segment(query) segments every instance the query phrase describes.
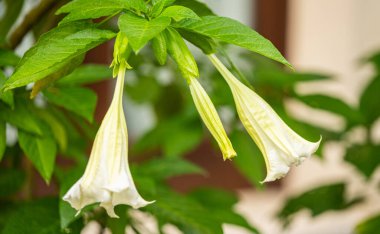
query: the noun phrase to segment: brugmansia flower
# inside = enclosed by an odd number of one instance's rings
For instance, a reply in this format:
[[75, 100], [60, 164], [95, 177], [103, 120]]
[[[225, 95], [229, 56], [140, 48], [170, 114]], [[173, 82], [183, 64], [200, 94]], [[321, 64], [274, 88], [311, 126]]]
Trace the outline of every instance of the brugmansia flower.
[[245, 128], [256, 143], [264, 156], [267, 168], [267, 176], [263, 182], [273, 181], [286, 175], [291, 166], [300, 164], [305, 158], [310, 156], [318, 149], [320, 141], [315, 143], [306, 140], [300, 136], [287, 126], [268, 104], [259, 96], [255, 92], [244, 85], [221, 63], [215, 55], [209, 55], [208, 57], [227, 82], [232, 92], [239, 116]]
[[217, 112], [214, 106], [206, 92], [200, 84], [196, 78], [189, 78], [189, 84], [190, 90], [196, 107], [203, 121], [213, 136], [216, 140], [223, 154], [224, 160], [229, 159], [237, 155], [234, 150], [230, 141], [227, 136]]
[[142, 207], [150, 203], [144, 200], [137, 191], [135, 186], [129, 169], [128, 158], [128, 136], [126, 123], [122, 105], [122, 100], [124, 80], [126, 67], [125, 63], [120, 63], [118, 70], [119, 70], [116, 87], [111, 105], [98, 131], [94, 142], [89, 161], [84, 174], [71, 188], [66, 194], [63, 199], [71, 204], [72, 207], [79, 211], [87, 205], [94, 203], [100, 202], [100, 206], [105, 208], [109, 216], [113, 217], [117, 217], [114, 211], [114, 206], [121, 204], [126, 204], [136, 208]]

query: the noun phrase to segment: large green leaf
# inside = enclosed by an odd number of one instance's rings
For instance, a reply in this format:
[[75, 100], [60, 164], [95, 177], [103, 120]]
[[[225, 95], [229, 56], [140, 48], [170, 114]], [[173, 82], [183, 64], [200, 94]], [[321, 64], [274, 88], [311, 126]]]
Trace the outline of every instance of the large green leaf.
[[355, 228], [354, 234], [372, 234], [377, 233], [380, 229], [380, 214], [378, 214], [376, 215], [371, 217], [359, 223]]
[[56, 234], [61, 233], [59, 224], [58, 207], [58, 200], [50, 198], [48, 199], [39, 200], [24, 204], [17, 208], [8, 220], [3, 230], [2, 229], [2, 234], [23, 234], [28, 233], [51, 234]]
[[49, 132], [50, 131], [47, 126], [44, 126], [44, 136], [40, 137], [21, 130], [18, 131], [18, 135], [19, 141], [20, 146], [26, 155], [36, 168], [47, 184], [50, 181], [54, 168], [57, 149], [56, 143]]
[[128, 38], [130, 44], [132, 48], [136, 53], [145, 46], [148, 42], [150, 40], [156, 36], [165, 29], [169, 25], [171, 21], [169, 17], [159, 17], [149, 21], [146, 19], [135, 15], [130, 13], [127, 13], [119, 17], [119, 27], [122, 33], [124, 33]]
[[89, 121], [89, 122], [93, 122], [93, 117], [96, 106], [97, 101], [97, 97], [95, 92], [89, 89], [80, 87], [52, 87], [44, 92], [45, 97], [52, 103], [62, 107], [77, 114], [78, 115], [83, 117]]
[[16, 66], [18, 63], [20, 59], [13, 51], [2, 49], [0, 47], [0, 67], [3, 66]]
[[360, 112], [343, 101], [337, 98], [320, 94], [314, 94], [316, 95], [311, 95], [299, 96], [297, 97], [299, 100], [312, 107], [331, 112], [339, 115], [347, 120], [349, 124], [358, 124], [362, 122], [362, 116]]
[[373, 145], [355, 145], [347, 149], [346, 153], [345, 160], [353, 165], [368, 179], [370, 178], [373, 173], [380, 164], [380, 145], [375, 146]]
[[4, 121], [0, 120], [0, 161], [1, 161], [4, 155], [6, 148], [6, 126]]
[[65, 24], [56, 28], [41, 36], [36, 45], [26, 52], [12, 76], [7, 81], [3, 87], [5, 90], [19, 87], [38, 80], [42, 79], [65, 66], [66, 62], [108, 40], [115, 36], [113, 32], [106, 30], [97, 29], [93, 25], [82, 22], [73, 22], [75, 23]]
[[177, 28], [177, 30], [181, 35], [184, 38], [191, 43], [196, 46], [200, 49], [206, 54], [211, 54], [216, 52], [217, 50], [217, 46], [215, 42], [212, 38], [196, 33], [180, 29], [181, 28]]
[[254, 185], [258, 187], [263, 187], [260, 183], [265, 177], [265, 163], [262, 154], [258, 148], [254, 143], [247, 133], [239, 131], [234, 131], [230, 136], [231, 141], [234, 146], [237, 153], [237, 157], [233, 160], [234, 164], [241, 173]]
[[112, 77], [112, 71], [108, 66], [96, 64], [87, 64], [80, 67], [75, 70], [70, 74], [57, 81], [57, 84], [62, 85], [79, 85], [92, 83], [96, 82]]
[[154, 54], [156, 58], [160, 65], [164, 65], [166, 63], [167, 57], [167, 44], [164, 35], [161, 33], [156, 36], [156, 37], [152, 39], [152, 46]]
[[360, 99], [360, 108], [361, 112], [365, 115], [367, 125], [370, 125], [380, 117], [380, 91], [379, 93], [380, 87], [380, 76], [376, 76], [369, 84], [364, 91]]
[[286, 65], [292, 67], [288, 61], [284, 58], [271, 42], [249, 27], [235, 20], [229, 18], [216, 16], [206, 16], [199, 20], [187, 19], [183, 20], [177, 24], [178, 27], [204, 35], [221, 41], [239, 46], [247, 49], [262, 55]]
[[341, 183], [337, 183], [316, 188], [308, 191], [298, 196], [288, 199], [278, 214], [278, 217], [281, 218], [285, 225], [289, 224], [294, 215], [299, 211], [303, 209], [307, 209], [311, 211], [312, 216], [316, 216], [321, 214], [330, 210], [340, 210], [345, 209], [356, 203], [361, 201], [361, 198], [355, 198], [354, 200], [348, 201], [345, 197], [345, 184]]
[[116, 14], [124, 9], [128, 9], [130, 7], [127, 0], [93, 0], [90, 2], [86, 0], [76, 0], [70, 2], [59, 9], [55, 14], [70, 13], [59, 23], [65, 23], [78, 20], [87, 19], [95, 19], [100, 17], [113, 15]]
[[165, 7], [171, 5], [176, 0], [155, 0], [151, 3], [153, 3], [153, 5], [150, 12], [152, 17], [157, 17], [162, 11]]

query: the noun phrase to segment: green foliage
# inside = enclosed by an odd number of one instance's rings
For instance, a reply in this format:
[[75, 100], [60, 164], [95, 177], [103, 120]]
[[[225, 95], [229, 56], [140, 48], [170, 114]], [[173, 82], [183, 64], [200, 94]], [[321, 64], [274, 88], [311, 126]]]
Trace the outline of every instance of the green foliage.
[[155, 37], [167, 27], [169, 26], [170, 22], [170, 17], [159, 17], [155, 19], [149, 21], [143, 18], [130, 13], [127, 13], [119, 17], [119, 27], [122, 33], [123, 33], [128, 37], [129, 43], [134, 51], [137, 53], [148, 43], [148, 41]]
[[21, 11], [24, 4], [24, 0], [5, 0], [4, 2], [5, 6], [2, 6], [7, 9], [0, 20], [0, 47], [3, 47], [6, 43], [7, 45], [7, 37], [9, 32], [11, 28], [15, 22], [18, 16]]
[[1, 161], [4, 155], [4, 153], [6, 149], [6, 126], [4, 121], [0, 121], [0, 161]]
[[380, 227], [380, 214], [379, 214], [364, 220], [355, 227], [355, 234], [372, 234], [377, 233]]
[[33, 233], [50, 234], [54, 234], [61, 233], [59, 223], [58, 204], [57, 199], [44, 199], [26, 203], [17, 208], [9, 218], [2, 231], [3, 234], [12, 234]]
[[266, 39], [256, 32], [247, 26], [235, 20], [228, 18], [216, 16], [204, 16], [201, 20], [197, 20], [187, 19], [179, 22], [177, 26], [181, 28], [214, 38], [215, 39], [242, 47], [272, 59], [290, 67], [292, 67], [281, 54], [273, 45], [270, 41]]
[[167, 46], [164, 35], [161, 33], [156, 36], [156, 37], [152, 39], [152, 48], [155, 56], [160, 65], [164, 65], [166, 63], [167, 57]]
[[360, 99], [360, 109], [364, 116], [366, 125], [369, 126], [375, 122], [380, 116], [380, 108], [378, 108], [380, 105], [380, 76], [375, 76], [370, 83], [364, 91]]
[[201, 20], [201, 18], [193, 11], [189, 8], [181, 6], [170, 6], [163, 11], [161, 15], [164, 16], [170, 17], [176, 21], [180, 21], [184, 19], [190, 19], [197, 20]]
[[66, 76], [65, 76], [56, 82], [59, 85], [71, 86], [88, 84], [98, 82], [106, 79], [112, 77], [112, 73], [111, 69], [107, 66], [96, 64], [88, 64], [80, 66], [71, 73]]
[[92, 122], [97, 100], [97, 97], [95, 92], [89, 89], [80, 87], [53, 87], [48, 89], [44, 94], [48, 101], [54, 104], [62, 107], [85, 118], [90, 122]]
[[18, 191], [24, 183], [25, 181], [25, 174], [23, 171], [19, 170], [6, 169], [2, 168], [0, 172], [0, 198], [8, 197], [8, 196], [12, 195]]
[[370, 178], [375, 170], [380, 164], [380, 145], [375, 145], [367, 144], [365, 145], [355, 145], [347, 149], [345, 160], [349, 163], [350, 163], [354, 166], [368, 179]]
[[[69, 13], [65, 18], [60, 21], [60, 24], [67, 23], [73, 21], [81, 20], [86, 19], [96, 19], [101, 17], [106, 16], [114, 15], [120, 12], [124, 9], [128, 9], [130, 7], [127, 0], [94, 0], [90, 3], [86, 0], [76, 0], [70, 2], [59, 9], [55, 14]], [[91, 6], [88, 5], [91, 4]]]
[[16, 70], [3, 86], [3, 89], [7, 90], [22, 86], [35, 81], [42, 79], [65, 66], [67, 62], [73, 58], [110, 39], [116, 35], [112, 31], [98, 29], [87, 23], [79, 22], [77, 23], [66, 24], [52, 30], [40, 37], [37, 43], [32, 48], [27, 51], [16, 68]]
[[2, 49], [0, 47], [0, 67], [5, 66], [16, 66], [18, 63], [20, 59], [13, 51]]
[[198, 16], [201, 16], [214, 15], [214, 13], [212, 11], [206, 4], [196, 0], [176, 0], [175, 4], [178, 5], [186, 7], [190, 9], [195, 12]]
[[338, 184], [333, 184], [316, 188], [308, 191], [298, 196], [292, 198], [286, 201], [286, 203], [278, 214], [278, 217], [283, 221], [285, 225], [289, 224], [294, 214], [303, 209], [308, 209], [311, 213], [312, 216], [316, 216], [328, 211], [333, 210], [340, 210], [345, 209], [361, 201], [361, 198], [357, 198], [351, 201], [347, 201], [345, 198], [345, 183], [336, 183]]

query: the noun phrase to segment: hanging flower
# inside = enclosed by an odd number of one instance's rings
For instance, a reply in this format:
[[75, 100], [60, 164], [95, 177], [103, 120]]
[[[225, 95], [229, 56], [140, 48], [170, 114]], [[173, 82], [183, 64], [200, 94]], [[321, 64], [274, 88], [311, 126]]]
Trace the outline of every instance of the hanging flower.
[[236, 152], [235, 152], [229, 139], [223, 127], [222, 123], [214, 106], [206, 92], [196, 78], [189, 78], [189, 84], [190, 90], [196, 107], [203, 121], [217, 142], [223, 154], [224, 160], [232, 158], [236, 156]]
[[128, 158], [128, 139], [127, 128], [122, 103], [124, 79], [126, 68], [126, 63], [120, 63], [118, 69], [118, 75], [116, 87], [111, 105], [98, 131], [94, 142], [89, 161], [84, 174], [71, 188], [66, 194], [63, 199], [71, 204], [79, 213], [81, 209], [87, 205], [100, 202], [100, 206], [105, 208], [109, 216], [114, 217], [118, 217], [114, 211], [114, 207], [119, 204], [127, 204], [137, 209], [151, 203], [143, 199], [138, 192], [135, 186], [129, 169]]
[[320, 141], [315, 143], [307, 141], [296, 133], [290, 128], [283, 121], [265, 101], [252, 90], [241, 83], [218, 59], [215, 55], [209, 55], [208, 57], [227, 82], [232, 92], [239, 116], [245, 128], [256, 143], [264, 156], [267, 168], [267, 176], [263, 182], [269, 182], [284, 177], [288, 172], [291, 166], [300, 164], [303, 160], [311, 155], [318, 149]]

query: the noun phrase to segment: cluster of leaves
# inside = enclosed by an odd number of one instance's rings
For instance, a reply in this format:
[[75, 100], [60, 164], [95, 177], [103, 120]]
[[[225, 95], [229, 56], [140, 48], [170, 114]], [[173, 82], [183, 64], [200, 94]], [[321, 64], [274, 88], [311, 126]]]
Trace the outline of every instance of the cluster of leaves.
[[[361, 93], [359, 100], [359, 106], [355, 107], [349, 105], [340, 99], [324, 95], [312, 95], [299, 97], [299, 100], [312, 107], [338, 115], [346, 121], [345, 127], [335, 134], [337, 138], [325, 138], [325, 142], [332, 140], [341, 142], [346, 146], [344, 158], [345, 162], [356, 168], [359, 175], [365, 178], [369, 184], [373, 174], [380, 164], [379, 151], [380, 153], [380, 146], [378, 142], [374, 142], [371, 134], [374, 130], [375, 124], [379, 120], [380, 114], [379, 108], [380, 104], [380, 74], [380, 54], [376, 54], [367, 61], [372, 64], [375, 69], [375, 75]], [[306, 209], [310, 211], [313, 217], [331, 210], [343, 210], [348, 208], [352, 205], [364, 200], [366, 197], [358, 197], [349, 202], [345, 198], [345, 193], [346, 181], [338, 183], [325, 185], [305, 192], [288, 200], [278, 215], [283, 221], [286, 226], [300, 209]], [[378, 231], [380, 227], [379, 220], [379, 215], [364, 221], [356, 227], [355, 232], [361, 234], [374, 233]], [[347, 135], [351, 130], [356, 128], [362, 128], [367, 133], [362, 142], [353, 144], [348, 141]]]

